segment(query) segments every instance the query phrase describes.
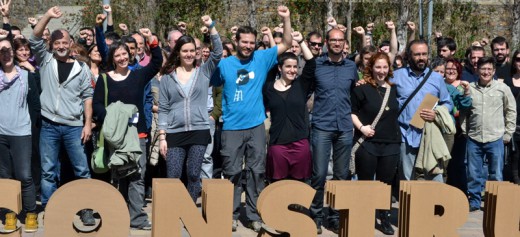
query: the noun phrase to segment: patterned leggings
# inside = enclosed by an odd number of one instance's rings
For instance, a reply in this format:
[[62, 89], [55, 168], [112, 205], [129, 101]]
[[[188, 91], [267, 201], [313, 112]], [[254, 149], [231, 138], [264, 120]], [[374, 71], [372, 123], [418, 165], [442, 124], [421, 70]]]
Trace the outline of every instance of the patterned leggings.
[[201, 180], [200, 178], [202, 162], [205, 154], [206, 146], [204, 145], [189, 145], [185, 146], [179, 147], [174, 147], [168, 148], [167, 153], [166, 166], [167, 164], [167, 178], [181, 178], [183, 172], [183, 168], [186, 160], [187, 160], [186, 168], [187, 167], [186, 173], [188, 182], [187, 183], [187, 189], [190, 195], [194, 202], [195, 202], [201, 190]]

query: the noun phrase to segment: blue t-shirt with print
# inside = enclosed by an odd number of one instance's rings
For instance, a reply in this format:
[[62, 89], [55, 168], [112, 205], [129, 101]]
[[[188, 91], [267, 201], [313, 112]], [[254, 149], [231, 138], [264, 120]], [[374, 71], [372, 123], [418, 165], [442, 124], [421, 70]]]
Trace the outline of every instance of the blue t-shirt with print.
[[277, 46], [269, 49], [254, 51], [250, 58], [242, 61], [234, 56], [228, 57], [220, 62], [214, 75], [211, 80], [212, 85], [218, 86], [223, 85], [222, 102], [222, 116], [224, 123], [223, 130], [239, 130], [248, 129], [259, 125], [263, 123], [266, 117], [262, 94], [262, 89], [268, 73], [271, 68], [277, 64]]

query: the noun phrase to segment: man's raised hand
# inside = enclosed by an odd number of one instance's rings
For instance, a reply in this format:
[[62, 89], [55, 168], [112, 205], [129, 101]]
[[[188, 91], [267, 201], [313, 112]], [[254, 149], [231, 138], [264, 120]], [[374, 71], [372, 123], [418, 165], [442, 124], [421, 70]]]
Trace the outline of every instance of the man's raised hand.
[[51, 8], [45, 13], [51, 18], [60, 18], [62, 15], [62, 13], [59, 7], [57, 6], [55, 6]]
[[278, 6], [277, 11], [278, 15], [283, 18], [288, 18], [290, 16], [290, 12], [288, 8], [285, 6]]

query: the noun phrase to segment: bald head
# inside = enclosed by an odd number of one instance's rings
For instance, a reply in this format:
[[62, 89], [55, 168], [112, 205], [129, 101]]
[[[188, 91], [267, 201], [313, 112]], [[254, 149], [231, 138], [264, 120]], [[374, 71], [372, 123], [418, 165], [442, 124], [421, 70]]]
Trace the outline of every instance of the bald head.
[[171, 50], [172, 49], [173, 49], [178, 39], [183, 35], [180, 31], [176, 30], [173, 30], [168, 33], [168, 44]]
[[56, 57], [60, 59], [66, 59], [66, 56], [67, 58], [69, 54], [69, 50], [71, 43], [70, 36], [68, 32], [67, 31], [62, 29], [58, 29], [58, 30], [53, 31], [50, 37], [50, 47]]

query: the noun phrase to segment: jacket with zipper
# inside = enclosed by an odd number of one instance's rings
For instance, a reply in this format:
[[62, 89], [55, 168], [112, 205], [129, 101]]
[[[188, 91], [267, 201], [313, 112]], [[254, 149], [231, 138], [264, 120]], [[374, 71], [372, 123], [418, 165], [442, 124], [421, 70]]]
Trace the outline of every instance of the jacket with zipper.
[[83, 126], [83, 121], [84, 101], [92, 99], [93, 89], [91, 85], [91, 81], [93, 77], [91, 71], [85, 63], [81, 63], [75, 60], [71, 71], [66, 81], [60, 84], [58, 74], [58, 64], [52, 53], [47, 50], [45, 41], [41, 38], [31, 35], [29, 41], [32, 50], [40, 67], [41, 86], [42, 90], [40, 97], [41, 105], [41, 115], [47, 119], [57, 123], [69, 126]]

